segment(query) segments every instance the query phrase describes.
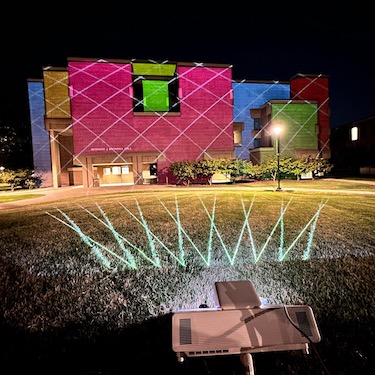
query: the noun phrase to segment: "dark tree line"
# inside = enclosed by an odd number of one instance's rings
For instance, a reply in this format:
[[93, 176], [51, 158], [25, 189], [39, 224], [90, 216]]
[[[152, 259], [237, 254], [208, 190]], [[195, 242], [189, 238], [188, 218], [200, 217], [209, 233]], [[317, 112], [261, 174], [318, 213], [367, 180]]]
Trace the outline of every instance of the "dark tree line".
[[0, 166], [9, 169], [14, 170], [22, 168], [33, 168], [32, 148], [30, 122], [27, 112], [27, 98], [17, 98], [13, 97], [8, 93], [1, 95], [0, 100]]

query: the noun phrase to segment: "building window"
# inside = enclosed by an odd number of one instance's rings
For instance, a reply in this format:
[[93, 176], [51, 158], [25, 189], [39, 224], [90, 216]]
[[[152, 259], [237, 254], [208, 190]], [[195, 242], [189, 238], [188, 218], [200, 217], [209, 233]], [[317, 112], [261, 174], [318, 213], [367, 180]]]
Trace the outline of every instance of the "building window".
[[176, 68], [176, 64], [139, 63], [132, 63], [133, 75], [133, 112], [136, 113], [173, 112], [180, 112], [180, 102], [178, 94], [179, 88]]
[[150, 166], [150, 176], [157, 176], [157, 164], [155, 163], [151, 163]]
[[233, 123], [234, 139], [234, 146], [238, 147], [241, 146], [242, 146], [242, 134], [244, 126], [243, 122], [235, 122]]
[[142, 175], [144, 183], [148, 184], [149, 183], [153, 183], [157, 182], [157, 164], [155, 163], [151, 163], [149, 164], [145, 164], [143, 168]]
[[260, 118], [254, 118], [254, 130], [260, 130], [261, 128], [260, 122]]
[[358, 127], [352, 127], [351, 130], [351, 141], [355, 141], [358, 140], [359, 136], [359, 134]]
[[112, 167], [112, 174], [115, 175], [120, 175], [121, 173], [121, 167], [119, 166], [116, 166]]

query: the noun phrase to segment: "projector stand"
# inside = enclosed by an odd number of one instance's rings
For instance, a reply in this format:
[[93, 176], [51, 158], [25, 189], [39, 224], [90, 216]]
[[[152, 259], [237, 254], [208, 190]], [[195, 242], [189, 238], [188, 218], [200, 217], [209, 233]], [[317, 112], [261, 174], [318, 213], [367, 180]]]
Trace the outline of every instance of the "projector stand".
[[240, 359], [242, 366], [242, 374], [245, 375], [255, 375], [254, 369], [253, 366], [253, 362], [252, 357], [250, 353], [244, 353], [240, 354]]

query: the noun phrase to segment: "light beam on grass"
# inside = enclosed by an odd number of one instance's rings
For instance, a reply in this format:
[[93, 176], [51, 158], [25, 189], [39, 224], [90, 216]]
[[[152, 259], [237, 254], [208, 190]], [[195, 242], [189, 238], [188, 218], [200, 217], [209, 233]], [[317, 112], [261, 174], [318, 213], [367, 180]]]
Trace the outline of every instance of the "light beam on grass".
[[[284, 215], [292, 199], [291, 198], [285, 208], [282, 208], [281, 206], [281, 212], [279, 217], [273, 228], [262, 247], [255, 260], [255, 262], [258, 262], [261, 258], [263, 254], [267, 248], [268, 244], [275, 232], [278, 227], [283, 221]], [[283, 224], [282, 223], [282, 227], [283, 229]], [[281, 231], [283, 234], [283, 230]]]
[[108, 269], [115, 269], [118, 264], [133, 269], [138, 269], [136, 261], [132, 251], [137, 253], [147, 262], [156, 267], [161, 267], [161, 262], [159, 251], [163, 250], [167, 253], [182, 266], [186, 268], [184, 240], [188, 242], [203, 261], [207, 267], [211, 264], [214, 233], [221, 245], [230, 265], [233, 266], [245, 237], [246, 229], [250, 242], [250, 250], [255, 264], [259, 262], [263, 257], [276, 230], [280, 227], [278, 254], [278, 261], [283, 261], [310, 226], [307, 244], [302, 259], [306, 260], [310, 258], [312, 243], [318, 219], [321, 211], [325, 204], [321, 203], [317, 211], [300, 232], [286, 250], [284, 250], [284, 238], [285, 232], [284, 217], [292, 199], [284, 206], [281, 202], [280, 215], [263, 245], [257, 250], [249, 220], [254, 201], [254, 196], [247, 209], [241, 197], [241, 203], [244, 216], [244, 220], [232, 253], [228, 248], [215, 222], [216, 206], [217, 199], [215, 194], [211, 212], [200, 197], [199, 198], [210, 224], [206, 249], [202, 252], [184, 228], [180, 216], [180, 211], [177, 198], [175, 196], [175, 214], [158, 198], [159, 202], [176, 226], [178, 241], [178, 255], [165, 244], [150, 228], [138, 201], [136, 202], [139, 218], [120, 202], [120, 204], [129, 215], [140, 225], [144, 232], [146, 241], [150, 250], [150, 255], [134, 244], [127, 238], [116, 230], [105, 212], [100, 206], [96, 205], [102, 217], [98, 216], [86, 208], [81, 206], [81, 208], [109, 230], [114, 237], [123, 255], [119, 254], [85, 234], [77, 224], [64, 212], [59, 209], [56, 210], [63, 216], [64, 220], [55, 215], [46, 213], [76, 232], [85, 244], [89, 246], [101, 264]]
[[310, 254], [312, 245], [312, 242], [318, 218], [323, 207], [324, 207], [328, 200], [324, 203], [321, 203], [318, 210], [314, 216], [310, 221], [311, 222], [312, 220], [311, 228], [309, 234], [307, 246], [302, 258], [304, 260], [306, 260], [310, 258]]
[[[148, 235], [149, 240], [151, 238], [158, 242], [161, 246], [163, 248], [177, 261], [180, 265], [185, 266], [185, 262], [184, 259], [183, 254], [178, 257], [163, 243], [163, 241], [150, 230], [145, 220], [140, 220], [125, 206], [121, 203], [119, 204], [139, 223], [146, 232]], [[150, 248], [151, 247], [152, 254], [156, 255], [157, 253], [156, 249], [153, 241], [152, 246], [149, 241]], [[140, 207], [138, 201], [136, 201], [138, 210], [140, 213], [142, 212]], [[159, 265], [160, 267], [160, 262], [159, 257], [157, 254], [157, 258], [159, 261]], [[140, 214], [141, 217], [143, 217], [143, 212], [142, 215]]]
[[121, 263], [126, 264], [129, 268], [133, 268], [131, 263], [130, 265], [126, 260], [108, 248], [94, 240], [90, 237], [84, 234], [76, 223], [65, 213], [61, 210], [57, 209], [61, 214], [67, 221], [66, 222], [58, 217], [54, 215], [47, 212], [47, 214], [54, 218], [73, 230], [78, 234], [85, 244], [89, 246], [93, 251], [96, 256], [104, 267], [109, 269], [113, 269], [110, 261], [103, 253], [103, 251], [111, 255], [115, 258]]
[[[180, 221], [177, 198], [175, 196], [176, 208], [176, 219], [174, 216], [161, 200], [158, 198], [159, 201], [165, 210], [169, 215], [175, 223], [177, 226], [178, 233], [181, 233], [181, 236], [179, 236], [179, 245], [180, 255], [181, 253], [184, 257], [185, 250], [184, 252], [182, 233], [202, 259], [205, 264], [205, 265], [209, 266], [210, 264], [210, 247], [208, 250], [208, 254], [206, 258], [204, 255], [195, 244], [188, 234], [184, 229]], [[214, 206], [215, 208], [216, 197], [215, 198], [214, 202]]]
[[[284, 224], [284, 220], [281, 220], [280, 225], [280, 231], [279, 248], [279, 252], [278, 259], [281, 260], [283, 255], [284, 239], [284, 229], [285, 231]], [[280, 209], [281, 211], [280, 216], [283, 215], [283, 205], [282, 204]]]
[[[208, 244], [207, 249], [208, 247], [208, 253], [211, 254], [212, 242], [213, 232], [215, 232], [229, 261], [230, 264], [233, 265], [242, 241], [244, 233], [246, 227], [250, 227], [248, 221], [253, 202], [254, 198], [253, 199], [247, 211], [246, 211], [243, 200], [241, 198], [242, 207], [244, 212], [245, 218], [242, 228], [240, 232], [238, 240], [232, 255], [230, 253], [226, 245], [223, 240], [221, 235], [217, 228], [214, 221], [216, 202], [216, 195], [215, 198], [213, 207], [211, 215], [208, 210], [200, 196], [199, 198], [210, 221], [210, 232]], [[251, 241], [253, 254], [257, 253], [256, 252], [253, 240]], [[251, 228], [250, 231], [251, 234]]]
[[[125, 241], [124, 241], [123, 237], [119, 235], [119, 234], [114, 228], [111, 222], [105, 213], [99, 205], [97, 205], [98, 208], [104, 219], [105, 219], [105, 224], [103, 221], [98, 219], [93, 213], [88, 210], [84, 208], [86, 212], [88, 212], [94, 217], [97, 219], [111, 231], [115, 238], [117, 243], [122, 251], [125, 257], [128, 261], [130, 268], [136, 269], [137, 268], [135, 259], [134, 258], [131, 252], [124, 246], [124, 242], [129, 242]], [[158, 264], [156, 261], [155, 263], [156, 267]]]
[[283, 247], [282, 249], [281, 243], [283, 243], [283, 238], [280, 238], [280, 244], [279, 261], [283, 261], [287, 255], [304, 233], [307, 229], [309, 226], [310, 230], [307, 245], [304, 253], [302, 259], [306, 260], [310, 258], [310, 253], [312, 244], [312, 240], [315, 232], [316, 226], [317, 221], [321, 210], [324, 206], [326, 204], [320, 204], [318, 210], [310, 220], [301, 231], [288, 248], [287, 248], [285, 252], [283, 252]]

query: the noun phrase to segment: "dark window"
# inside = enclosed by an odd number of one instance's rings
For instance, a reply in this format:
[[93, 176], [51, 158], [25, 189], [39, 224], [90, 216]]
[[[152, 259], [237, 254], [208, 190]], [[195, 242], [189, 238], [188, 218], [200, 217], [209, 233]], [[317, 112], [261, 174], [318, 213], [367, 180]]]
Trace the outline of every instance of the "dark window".
[[259, 130], [261, 129], [260, 122], [260, 118], [255, 118], [254, 121], [254, 130]]
[[157, 164], [155, 163], [151, 164], [150, 165], [150, 176], [157, 176]]

